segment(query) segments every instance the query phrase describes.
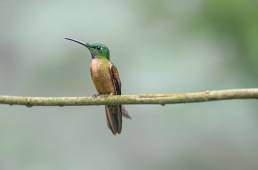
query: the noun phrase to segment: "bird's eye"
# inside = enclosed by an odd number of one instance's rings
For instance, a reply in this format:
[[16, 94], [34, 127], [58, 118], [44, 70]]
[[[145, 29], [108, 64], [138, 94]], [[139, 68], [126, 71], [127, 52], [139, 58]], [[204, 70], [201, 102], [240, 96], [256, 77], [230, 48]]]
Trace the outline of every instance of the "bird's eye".
[[101, 46], [97, 46], [97, 49], [100, 50], [103, 48]]

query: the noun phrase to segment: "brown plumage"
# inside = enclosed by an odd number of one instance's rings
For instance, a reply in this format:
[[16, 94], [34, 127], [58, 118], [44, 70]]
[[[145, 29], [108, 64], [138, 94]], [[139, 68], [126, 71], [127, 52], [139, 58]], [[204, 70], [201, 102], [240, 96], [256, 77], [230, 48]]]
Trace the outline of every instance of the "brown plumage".
[[[93, 58], [95, 59], [92, 59], [91, 68], [91, 76], [97, 90], [100, 95], [105, 94], [110, 95], [108, 94], [115, 95], [121, 95], [121, 82], [119, 76], [119, 74], [114, 64], [112, 64], [109, 60], [101, 58], [101, 59], [97, 58]], [[106, 105], [105, 107], [108, 126], [114, 135], [118, 133], [119, 134], [121, 133], [122, 125], [122, 115], [123, 113], [127, 115], [128, 117], [128, 115], [125, 110], [121, 105]]]

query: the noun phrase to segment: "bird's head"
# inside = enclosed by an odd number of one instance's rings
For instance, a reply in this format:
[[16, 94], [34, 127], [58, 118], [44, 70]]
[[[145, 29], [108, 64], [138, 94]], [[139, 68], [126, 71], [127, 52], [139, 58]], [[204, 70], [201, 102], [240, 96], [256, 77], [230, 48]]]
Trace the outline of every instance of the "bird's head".
[[91, 54], [92, 58], [92, 59], [97, 58], [105, 58], [109, 60], [110, 58], [110, 53], [108, 47], [106, 46], [102, 43], [91, 43], [93, 44], [87, 43], [83, 43], [79, 41], [73, 39], [67, 38], [64, 39], [69, 40], [77, 43], [86, 47], [87, 47]]

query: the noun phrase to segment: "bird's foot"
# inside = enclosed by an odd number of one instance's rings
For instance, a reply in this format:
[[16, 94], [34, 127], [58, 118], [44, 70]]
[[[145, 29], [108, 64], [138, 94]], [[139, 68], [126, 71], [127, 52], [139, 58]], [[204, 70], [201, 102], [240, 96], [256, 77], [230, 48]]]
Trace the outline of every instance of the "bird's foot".
[[92, 97], [95, 98], [100, 96], [100, 94], [93, 94]]
[[116, 94], [110, 93], [108, 94], [93, 94], [92, 96], [93, 98], [102, 97], [108, 97]]

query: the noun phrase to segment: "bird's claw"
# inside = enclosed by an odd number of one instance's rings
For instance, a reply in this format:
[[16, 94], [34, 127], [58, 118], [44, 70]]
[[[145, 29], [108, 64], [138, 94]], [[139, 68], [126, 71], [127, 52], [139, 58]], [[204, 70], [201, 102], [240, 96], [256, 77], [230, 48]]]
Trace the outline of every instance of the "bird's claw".
[[113, 93], [108, 93], [110, 94], [93, 94], [92, 96], [93, 98], [102, 97], [108, 97], [114, 95]]
[[92, 97], [95, 98], [101, 95], [97, 94], [93, 94]]

